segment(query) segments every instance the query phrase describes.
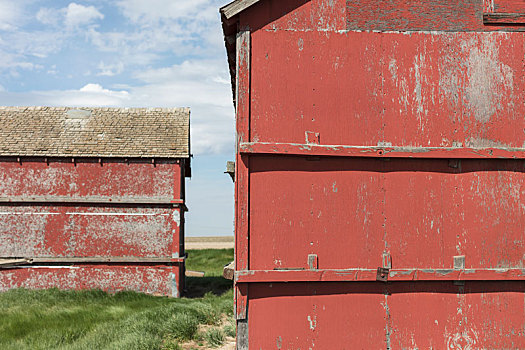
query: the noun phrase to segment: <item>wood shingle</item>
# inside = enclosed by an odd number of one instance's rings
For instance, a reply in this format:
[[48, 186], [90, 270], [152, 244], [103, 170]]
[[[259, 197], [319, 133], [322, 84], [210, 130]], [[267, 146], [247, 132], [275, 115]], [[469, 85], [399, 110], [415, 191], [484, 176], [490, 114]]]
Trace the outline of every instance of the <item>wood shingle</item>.
[[189, 128], [190, 108], [80, 108], [58, 107], [0, 107], [0, 156], [35, 156], [58, 157], [148, 157], [171, 158], [188, 158], [190, 154]]

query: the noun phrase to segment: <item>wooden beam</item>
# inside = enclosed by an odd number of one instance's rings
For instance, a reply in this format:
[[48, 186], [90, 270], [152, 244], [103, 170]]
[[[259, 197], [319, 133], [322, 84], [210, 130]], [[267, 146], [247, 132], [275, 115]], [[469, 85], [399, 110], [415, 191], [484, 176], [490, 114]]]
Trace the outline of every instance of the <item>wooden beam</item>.
[[431, 158], [456, 159], [525, 159], [525, 148], [480, 148], [458, 147], [396, 147], [392, 146], [384, 147], [373, 147], [330, 145], [300, 144], [284, 143], [245, 142], [239, 145], [241, 154], [269, 154], [288, 155], [311, 156], [367, 157], [400, 158]]
[[176, 258], [164, 257], [36, 257], [34, 258], [0, 258], [0, 266], [15, 266], [31, 264], [99, 264], [103, 263], [124, 264], [134, 264], [138, 263], [157, 264], [167, 264], [183, 262], [185, 261], [185, 257]]
[[58, 263], [127, 263], [143, 263], [166, 264], [174, 262], [184, 261], [184, 258], [156, 257], [39, 257], [37, 258], [31, 258], [33, 264]]
[[221, 8], [220, 9], [221, 14], [227, 19], [231, 19], [233, 17], [237, 15], [241, 12], [245, 10], [249, 7], [260, 1], [261, 0], [237, 0], [228, 4]]
[[200, 271], [196, 271], [186, 270], [185, 272], [185, 276], [188, 277], [203, 277], [205, 276], [205, 272]]
[[58, 196], [14, 196], [0, 197], [0, 203], [49, 203], [72, 204], [121, 204], [144, 205], [179, 205], [184, 204], [184, 200], [180, 199], [137, 197], [113, 197], [91, 196], [80, 197]]
[[225, 279], [232, 280], [234, 279], [235, 271], [235, 263], [233, 260], [232, 262], [225, 266], [224, 265], [223, 272], [223, 276]]
[[[251, 70], [251, 35], [250, 31], [242, 31], [237, 34], [236, 72], [236, 130], [237, 138], [236, 142], [235, 179], [235, 250], [235, 265], [237, 270], [249, 270], [249, 181], [250, 177], [249, 170], [249, 157], [241, 154], [239, 148], [242, 143], [250, 141], [250, 96], [251, 92], [250, 88]], [[236, 319], [247, 319], [247, 314], [248, 300], [246, 288], [236, 286], [235, 291], [235, 313]]]
[[512, 25], [521, 24], [525, 24], [525, 13], [483, 13], [483, 24], [505, 24]]
[[[327, 269], [325, 270], [261, 270], [239, 271], [235, 272], [235, 279], [236, 283], [245, 283], [262, 282], [266, 283], [287, 282], [344, 282], [377, 281], [377, 269], [351, 269], [333, 270]], [[508, 280], [514, 280], [525, 281], [525, 269], [418, 269], [389, 269], [387, 279], [389, 281], [458, 281], [481, 280], [485, 281]]]
[[6, 259], [0, 258], [0, 268], [11, 268], [9, 267], [24, 265], [31, 264], [31, 259], [24, 259], [26, 258], [20, 259], [12, 259], [8, 258]]

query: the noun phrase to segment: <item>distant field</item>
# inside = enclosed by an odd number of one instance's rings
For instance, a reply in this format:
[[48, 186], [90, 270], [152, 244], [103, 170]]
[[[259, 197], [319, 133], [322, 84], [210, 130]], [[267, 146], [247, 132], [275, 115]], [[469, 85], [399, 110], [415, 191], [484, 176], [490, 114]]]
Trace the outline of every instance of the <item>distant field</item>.
[[228, 349], [233, 349], [233, 338], [234, 334], [232, 282], [221, 278], [222, 266], [233, 260], [233, 250], [229, 249], [189, 251], [187, 266], [189, 270], [205, 271], [206, 278], [187, 278], [188, 297], [179, 299], [152, 296], [131, 292], [112, 294], [99, 291], [61, 291], [56, 289], [36, 291], [19, 289], [0, 294], [0, 349], [91, 349], [161, 349], [165, 350], [186, 349], [207, 349], [229, 343]]
[[234, 249], [234, 236], [219, 236], [217, 237], [185, 237], [185, 245], [187, 250], [194, 249]]

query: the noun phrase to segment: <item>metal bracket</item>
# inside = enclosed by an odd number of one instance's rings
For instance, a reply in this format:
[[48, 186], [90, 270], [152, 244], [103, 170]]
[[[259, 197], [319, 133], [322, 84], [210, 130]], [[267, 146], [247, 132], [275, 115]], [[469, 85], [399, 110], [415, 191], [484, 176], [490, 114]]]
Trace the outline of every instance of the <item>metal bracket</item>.
[[379, 281], [386, 282], [388, 281], [389, 271], [392, 267], [392, 261], [390, 253], [389, 253], [385, 251], [382, 255], [382, 267], [377, 268], [376, 280]]
[[377, 270], [376, 280], [378, 281], [387, 282], [388, 280], [389, 270], [390, 270], [389, 268], [385, 268], [379, 267]]

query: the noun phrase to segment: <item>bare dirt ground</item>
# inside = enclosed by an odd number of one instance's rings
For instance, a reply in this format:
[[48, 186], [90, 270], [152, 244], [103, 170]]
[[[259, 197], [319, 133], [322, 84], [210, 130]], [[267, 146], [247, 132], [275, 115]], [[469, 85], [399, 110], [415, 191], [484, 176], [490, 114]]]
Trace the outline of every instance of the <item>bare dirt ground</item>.
[[192, 249], [229, 249], [234, 248], [234, 236], [221, 236], [217, 237], [185, 237], [185, 249], [189, 250]]

